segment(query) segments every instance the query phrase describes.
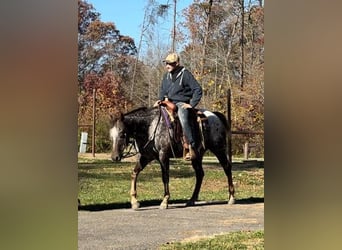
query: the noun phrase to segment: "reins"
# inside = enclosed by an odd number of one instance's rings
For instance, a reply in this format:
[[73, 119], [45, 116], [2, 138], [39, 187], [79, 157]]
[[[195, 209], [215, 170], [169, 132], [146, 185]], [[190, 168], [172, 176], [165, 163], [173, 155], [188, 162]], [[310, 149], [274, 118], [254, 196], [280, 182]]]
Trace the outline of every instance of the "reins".
[[[163, 108], [165, 109], [165, 107], [159, 106], [159, 112], [158, 121], [155, 127], [151, 137], [149, 139], [143, 147], [144, 150], [150, 143], [154, 141], [157, 129], [161, 120], [161, 116], [163, 115], [166, 122], [167, 127], [168, 126], [167, 130], [171, 149], [173, 156], [176, 157], [172, 143], [172, 140], [169, 129], [169, 125], [167, 121], [167, 115], [165, 110], [163, 110], [161, 109]], [[133, 141], [129, 143], [128, 150], [125, 154], [122, 155], [122, 158], [127, 158], [136, 155], [138, 152], [137, 148], [135, 146], [135, 140], [133, 137]], [[134, 146], [136, 153], [131, 153], [131, 152]]]
[[[135, 139], [133, 139], [133, 141], [129, 143], [128, 153], [127, 151], [126, 153], [122, 155], [122, 158], [126, 158], [131, 157], [137, 154], [137, 152], [135, 145]], [[131, 151], [133, 147], [134, 147], [134, 148], [136, 152], [136, 153], [131, 153]]]
[[169, 120], [168, 119], [168, 115], [167, 111], [165, 107], [160, 106], [160, 112], [163, 114], [165, 122], [167, 126], [167, 132], [170, 144], [170, 147], [174, 158], [176, 158], [172, 143], [171, 134], [170, 136], [170, 131], [171, 125]]
[[[161, 120], [162, 113], [166, 122], [167, 123], [167, 115], [165, 109], [165, 107], [159, 105], [159, 114], [158, 121], [154, 129], [154, 133], [153, 131], [152, 136], [144, 146], [143, 148], [145, 149], [153, 140], [154, 142], [156, 131]], [[167, 132], [168, 132], [168, 136], [172, 153], [174, 158], [176, 157], [172, 144], [171, 136], [170, 133], [169, 128], [169, 124], [166, 125], [168, 125]], [[164, 107], [164, 111], [163, 109]]]
[[152, 141], [154, 141], [155, 136], [157, 128], [160, 122], [161, 118], [161, 109], [159, 105], [159, 114], [158, 121], [156, 125], [153, 134], [152, 132], [152, 136], [147, 142], [144, 146], [143, 148], [145, 149]]

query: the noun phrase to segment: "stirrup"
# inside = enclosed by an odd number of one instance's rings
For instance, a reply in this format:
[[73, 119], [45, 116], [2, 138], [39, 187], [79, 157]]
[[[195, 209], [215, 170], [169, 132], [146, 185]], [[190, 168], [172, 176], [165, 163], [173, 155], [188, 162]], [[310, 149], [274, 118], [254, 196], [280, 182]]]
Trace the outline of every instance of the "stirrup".
[[189, 151], [188, 153], [186, 153], [185, 157], [184, 155], [184, 160], [189, 161], [191, 160], [191, 156]]
[[189, 160], [191, 159], [189, 151], [189, 148], [183, 147], [183, 159], [188, 161]]
[[189, 145], [189, 149], [185, 150], [187, 151], [184, 157], [184, 160], [188, 161], [196, 159], [197, 156], [195, 150], [190, 146], [192, 145]]

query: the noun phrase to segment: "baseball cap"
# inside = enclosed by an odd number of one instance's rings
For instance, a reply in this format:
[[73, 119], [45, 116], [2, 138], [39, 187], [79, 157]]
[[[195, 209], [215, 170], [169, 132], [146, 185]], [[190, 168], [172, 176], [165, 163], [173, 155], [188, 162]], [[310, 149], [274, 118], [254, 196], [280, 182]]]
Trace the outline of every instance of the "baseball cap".
[[179, 57], [176, 53], [172, 53], [168, 55], [163, 62], [169, 63], [173, 63], [178, 62], [180, 58]]

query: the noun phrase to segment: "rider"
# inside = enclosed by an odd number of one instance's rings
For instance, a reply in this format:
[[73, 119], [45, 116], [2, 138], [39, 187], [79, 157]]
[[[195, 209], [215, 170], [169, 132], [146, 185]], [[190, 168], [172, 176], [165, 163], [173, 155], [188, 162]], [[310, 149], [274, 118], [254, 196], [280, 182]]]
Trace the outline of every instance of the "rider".
[[189, 152], [186, 153], [185, 158], [186, 160], [195, 159], [196, 157], [196, 147], [193, 132], [188, 118], [190, 109], [195, 108], [200, 101], [202, 96], [202, 89], [201, 87], [190, 71], [189, 71], [180, 65], [180, 60], [179, 56], [175, 53], [170, 53], [163, 61], [166, 65], [167, 72], [163, 77], [160, 91], [159, 100], [153, 106], [158, 106], [162, 100], [166, 98], [176, 104], [177, 108], [177, 113], [184, 133], [189, 145]]

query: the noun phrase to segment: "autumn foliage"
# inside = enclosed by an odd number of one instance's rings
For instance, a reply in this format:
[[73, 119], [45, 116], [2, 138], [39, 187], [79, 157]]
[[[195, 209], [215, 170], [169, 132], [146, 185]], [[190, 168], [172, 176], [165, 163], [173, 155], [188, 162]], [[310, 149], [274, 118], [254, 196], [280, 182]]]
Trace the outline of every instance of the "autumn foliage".
[[124, 92], [123, 84], [125, 84], [125, 79], [129, 78], [132, 56], [135, 55], [136, 51], [133, 39], [127, 36], [121, 35], [119, 30], [117, 30], [114, 23], [105, 23], [100, 20], [100, 14], [96, 12], [92, 5], [84, 1], [78, 0], [79, 10], [78, 16], [79, 32], [78, 36], [79, 52], [79, 67], [78, 71], [79, 79], [79, 123], [84, 124], [90, 124], [92, 121], [92, 117], [94, 101], [93, 91], [95, 91], [95, 101], [96, 115], [98, 120], [106, 115], [127, 109], [130, 105]]

